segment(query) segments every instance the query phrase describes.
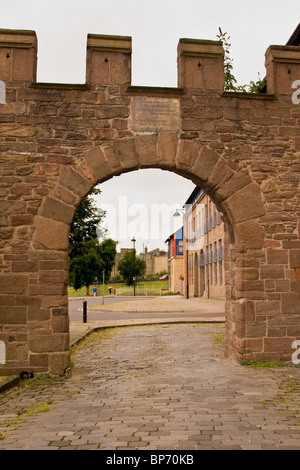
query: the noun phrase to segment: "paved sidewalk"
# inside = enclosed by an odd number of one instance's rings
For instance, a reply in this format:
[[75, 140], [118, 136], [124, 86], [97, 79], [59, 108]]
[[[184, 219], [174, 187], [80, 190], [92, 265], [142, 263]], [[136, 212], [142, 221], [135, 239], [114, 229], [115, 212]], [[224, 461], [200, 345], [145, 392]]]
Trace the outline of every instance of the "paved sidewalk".
[[116, 303], [107, 303], [103, 305], [93, 305], [91, 300], [91, 305], [87, 308], [90, 310], [104, 311], [121, 312], [147, 312], [151, 313], [174, 312], [190, 313], [188, 312], [209, 313], [211, 314], [225, 311], [225, 301], [221, 300], [206, 299], [200, 298], [191, 298], [187, 299], [178, 295], [172, 296], [162, 296], [140, 299], [142, 300], [136, 300], [132, 297], [125, 301]]
[[300, 369], [290, 367], [279, 369], [256, 369], [240, 365], [224, 356], [223, 342], [224, 336], [224, 325], [205, 323], [158, 325], [119, 329], [95, 334], [78, 350], [72, 375], [53, 382], [46, 382], [37, 387], [20, 392], [13, 389], [11, 397], [7, 402], [0, 399], [0, 449], [69, 450], [184, 450], [251, 450], [300, 449], [300, 411], [299, 407]]
[[[72, 342], [93, 329], [121, 326], [174, 323], [188, 323], [199, 322], [204, 323], [209, 322], [216, 323], [225, 322], [225, 302], [220, 300], [193, 298], [187, 299], [178, 295], [162, 297], [164, 296], [146, 298], [136, 301], [130, 296], [126, 301], [115, 303], [107, 303], [103, 305], [92, 305], [91, 299], [87, 311], [119, 313], [139, 313], [143, 314], [148, 313], [147, 319], [144, 317], [128, 319], [117, 319], [112, 316], [109, 320], [88, 321], [87, 323], [75, 322], [70, 322], [70, 337]], [[162, 313], [174, 313], [174, 317], [170, 316], [167, 319], [163, 317]], [[194, 316], [188, 316], [192, 314], [199, 313], [199, 318]]]
[[[172, 296], [147, 298], [133, 301], [132, 297], [123, 302], [113, 303], [109, 303], [102, 305], [89, 305], [88, 311], [123, 313], [148, 313], [147, 319], [144, 317], [124, 320], [116, 319], [91, 321], [86, 323], [78, 322], [70, 322], [70, 336], [72, 341], [93, 329], [98, 328], [106, 328], [118, 326], [141, 325], [169, 323], [188, 323], [199, 322], [203, 323], [210, 322], [225, 322], [225, 302], [221, 300], [204, 299], [194, 298], [187, 299], [178, 295]], [[166, 319], [163, 315], [165, 313], [176, 314], [174, 317], [170, 316]], [[188, 315], [192, 313], [199, 313], [199, 319]]]

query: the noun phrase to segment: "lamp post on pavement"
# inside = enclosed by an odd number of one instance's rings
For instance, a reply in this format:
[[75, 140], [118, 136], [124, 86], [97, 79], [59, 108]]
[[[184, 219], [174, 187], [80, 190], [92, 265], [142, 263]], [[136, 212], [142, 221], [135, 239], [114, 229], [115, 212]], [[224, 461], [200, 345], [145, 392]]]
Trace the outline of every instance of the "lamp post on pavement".
[[188, 224], [187, 209], [186, 208], [181, 209], [177, 209], [173, 215], [175, 217], [181, 216], [179, 211], [183, 212], [185, 219], [185, 229], [186, 249], [186, 298], [189, 299], [189, 278], [188, 257]]
[[133, 237], [131, 241], [133, 242], [134, 259], [134, 268], [133, 285], [133, 293], [134, 291], [133, 295], [135, 296], [135, 279], [136, 275], [135, 277], [136, 271], [135, 263], [136, 257], [135, 246], [136, 240], [134, 236]]

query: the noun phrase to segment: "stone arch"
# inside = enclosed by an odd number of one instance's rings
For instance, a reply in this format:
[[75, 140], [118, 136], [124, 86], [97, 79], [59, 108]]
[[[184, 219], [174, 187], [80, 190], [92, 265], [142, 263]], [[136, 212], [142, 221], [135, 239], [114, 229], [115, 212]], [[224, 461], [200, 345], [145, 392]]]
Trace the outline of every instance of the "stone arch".
[[161, 133], [153, 135], [141, 135], [110, 141], [84, 152], [76, 166], [64, 166], [61, 170], [57, 184], [45, 198], [40, 210], [35, 219], [35, 230], [33, 238], [33, 247], [37, 252], [43, 250], [61, 254], [60, 261], [65, 269], [44, 271], [45, 282], [51, 283], [54, 277], [56, 285], [52, 289], [48, 304], [45, 299], [44, 302], [52, 312], [53, 320], [57, 322], [53, 315], [60, 317], [62, 338], [61, 339], [63, 351], [60, 358], [57, 350], [52, 356], [52, 370], [62, 370], [68, 365], [68, 320], [66, 316], [68, 309], [66, 292], [68, 280], [67, 267], [67, 255], [69, 230], [76, 209], [94, 186], [120, 174], [140, 169], [155, 168], [170, 171], [189, 179], [206, 191], [222, 212], [226, 227], [226, 247], [225, 280], [227, 277], [227, 292], [226, 311], [228, 330], [228, 354], [236, 355], [236, 336], [242, 336], [238, 329], [241, 323], [236, 321], [236, 308], [247, 304], [248, 300], [244, 293], [243, 288], [235, 285], [235, 262], [232, 253], [236, 246], [241, 247], [239, 257], [243, 259], [243, 247], [261, 250], [264, 238], [263, 232], [257, 220], [265, 212], [262, 194], [258, 186], [245, 171], [233, 171], [226, 162], [227, 157], [206, 146], [194, 141], [182, 140], [174, 133]]
[[[180, 140], [177, 134], [160, 133], [156, 134], [136, 136], [112, 141], [86, 151], [82, 156], [76, 167], [66, 165], [62, 168], [57, 184], [49, 195], [47, 195], [35, 220], [35, 234], [33, 238], [33, 244], [35, 248], [50, 248], [65, 249], [67, 245], [68, 231], [76, 209], [95, 185], [126, 172], [148, 168], [158, 168], [176, 173], [194, 182], [205, 190], [223, 214], [223, 219], [235, 228], [227, 231], [231, 243], [246, 244], [250, 248], [261, 248], [264, 236], [263, 231], [256, 219], [264, 215], [265, 211], [262, 193], [258, 184], [254, 182], [246, 171], [233, 171], [226, 162], [225, 158], [214, 150], [197, 142], [188, 140]], [[48, 230], [52, 227], [53, 238]], [[53, 230], [54, 223], [57, 230]]]

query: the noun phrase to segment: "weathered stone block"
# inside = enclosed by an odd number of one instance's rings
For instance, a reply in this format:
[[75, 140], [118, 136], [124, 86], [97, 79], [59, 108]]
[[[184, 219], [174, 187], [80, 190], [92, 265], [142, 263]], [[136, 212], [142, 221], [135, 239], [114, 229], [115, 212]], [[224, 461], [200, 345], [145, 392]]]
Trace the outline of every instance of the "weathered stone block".
[[46, 218], [55, 220], [63, 222], [70, 225], [73, 219], [76, 208], [73, 206], [48, 196], [46, 198], [41, 211], [40, 210], [40, 215]]
[[217, 162], [219, 158], [219, 156], [216, 151], [205, 146], [201, 148], [199, 155], [196, 155], [195, 151], [194, 154], [195, 161], [190, 162], [195, 164], [191, 168], [191, 173], [195, 174], [201, 181], [206, 182], [213, 169]]
[[[275, 352], [280, 354], [280, 351], [291, 351], [291, 347], [293, 340], [293, 338], [280, 337], [278, 338], [264, 338], [264, 351], [267, 352]], [[291, 353], [290, 356], [291, 358]]]
[[252, 322], [247, 322], [245, 326], [245, 336], [248, 338], [260, 338], [266, 336], [266, 323], [264, 322], [254, 321]]
[[62, 222], [54, 220], [39, 216], [36, 216], [36, 230], [33, 239], [34, 246], [39, 249], [45, 249], [66, 250], [68, 246], [69, 226]]
[[265, 209], [262, 200], [260, 190], [258, 184], [252, 183], [237, 191], [235, 194], [224, 201], [223, 204], [229, 215], [231, 222], [236, 224], [262, 216], [265, 214]]
[[81, 175], [78, 171], [69, 166], [65, 166], [62, 170], [58, 182], [61, 186], [66, 188], [83, 198], [87, 195], [92, 188], [92, 183]]
[[300, 308], [300, 301], [299, 294], [295, 293], [283, 293], [282, 296], [282, 312], [285, 314], [298, 314], [299, 316]]
[[300, 250], [290, 250], [289, 253], [290, 268], [292, 269], [295, 268], [299, 268], [300, 266]]
[[288, 264], [288, 254], [287, 250], [272, 249], [268, 249], [270, 250], [267, 250], [267, 263], [270, 264]]
[[133, 138], [126, 138], [117, 140], [113, 143], [114, 150], [120, 162], [123, 171], [130, 171], [139, 169], [139, 165], [138, 156], [135, 147], [135, 142]]
[[250, 249], [259, 249], [263, 247], [264, 241], [264, 232], [262, 228], [258, 222], [254, 220], [243, 222], [236, 224], [235, 228], [236, 242], [241, 244], [245, 244], [246, 247]]
[[181, 140], [179, 143], [178, 150], [176, 158], [176, 167], [181, 170], [189, 170], [193, 168], [198, 158], [199, 152], [199, 146], [197, 142], [186, 140]]
[[69, 350], [65, 352], [52, 354], [49, 355], [49, 368], [51, 372], [51, 375], [63, 375], [64, 371], [70, 366], [70, 355]]
[[18, 294], [16, 295], [24, 294], [26, 293], [28, 284], [28, 275], [19, 274], [1, 273], [0, 274], [0, 294]]
[[102, 149], [100, 147], [96, 147], [85, 153], [85, 158], [89, 166], [95, 175], [97, 180], [103, 182], [111, 176], [113, 170], [109, 165], [106, 159]]
[[273, 315], [271, 316], [279, 315], [281, 312], [281, 302], [279, 301], [261, 301], [263, 302], [258, 302], [256, 306], [256, 315], [264, 315], [262, 316]]
[[0, 313], [1, 323], [4, 324], [26, 324], [27, 318], [27, 307], [17, 306], [10, 307], [6, 306], [1, 306], [0, 309]]
[[161, 167], [167, 169], [172, 169], [175, 159], [177, 152], [178, 143], [178, 139], [177, 134], [173, 133], [160, 133], [158, 136], [158, 156]]
[[40, 372], [48, 372], [49, 370], [49, 356], [46, 354], [30, 354], [29, 357], [29, 367]]
[[157, 150], [157, 135], [143, 135], [135, 137], [135, 148], [137, 152], [139, 162], [141, 168], [152, 168], [159, 167], [158, 155]]
[[262, 265], [260, 269], [260, 275], [261, 279], [284, 279], [285, 275], [284, 274], [284, 266], [280, 265]]
[[61, 333], [51, 334], [43, 334], [41, 335], [37, 332], [32, 332], [29, 336], [29, 349], [34, 353], [45, 353], [67, 351], [69, 343], [69, 335], [65, 333]]
[[28, 225], [32, 225], [33, 223], [33, 215], [29, 214], [20, 214], [16, 215], [12, 215], [11, 218], [11, 225], [13, 226]]

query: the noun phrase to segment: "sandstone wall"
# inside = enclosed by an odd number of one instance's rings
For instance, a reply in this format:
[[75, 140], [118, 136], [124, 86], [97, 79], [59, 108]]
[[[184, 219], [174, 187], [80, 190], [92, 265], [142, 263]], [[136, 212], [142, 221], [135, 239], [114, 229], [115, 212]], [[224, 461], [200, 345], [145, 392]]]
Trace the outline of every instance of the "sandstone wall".
[[300, 176], [300, 106], [295, 99], [293, 84], [300, 79], [300, 49], [296, 47], [270, 46], [266, 53], [267, 95], [224, 93], [223, 50], [219, 42], [184, 39], [178, 43], [178, 88], [131, 87], [131, 38], [88, 35], [86, 85], [62, 85], [36, 83], [36, 54], [37, 40], [34, 32], [0, 30], [0, 79], [6, 88], [0, 106], [0, 338], [5, 343], [6, 363], [0, 365], [0, 374], [16, 373], [24, 370], [60, 374], [69, 364], [69, 330], [67, 287], [67, 257], [69, 228], [76, 208], [95, 185], [121, 173], [141, 168], [159, 168], [175, 172], [203, 187], [224, 215], [226, 235], [225, 255], [227, 334], [228, 353], [238, 359], [249, 358], [264, 360], [290, 360], [293, 340], [300, 339], [300, 305], [299, 294], [300, 262], [299, 186]]

